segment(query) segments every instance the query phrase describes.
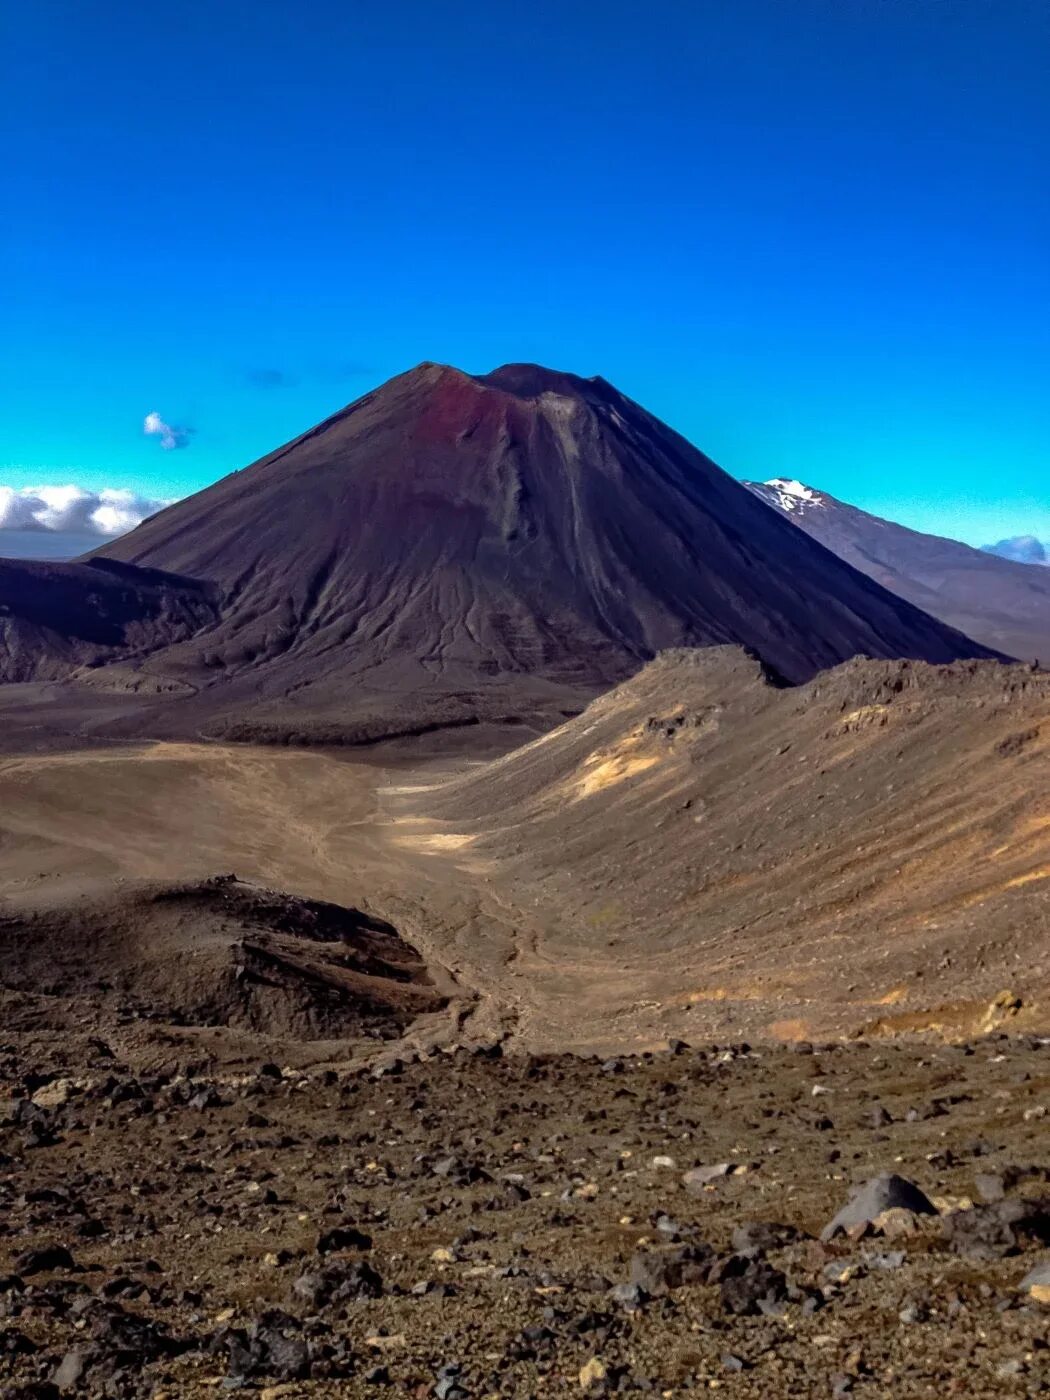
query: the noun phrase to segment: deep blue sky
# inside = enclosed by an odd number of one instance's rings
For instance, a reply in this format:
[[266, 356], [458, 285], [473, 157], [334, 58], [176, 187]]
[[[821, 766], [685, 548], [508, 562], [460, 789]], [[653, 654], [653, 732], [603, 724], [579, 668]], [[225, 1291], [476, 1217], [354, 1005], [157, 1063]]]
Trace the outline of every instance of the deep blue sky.
[[[1026, 529], [1050, 538], [1050, 180], [1050, 11], [1043, 0], [541, 0], [526, 4], [284, 0], [35, 0], [4, 8], [0, 68], [4, 185], [0, 357], [0, 486], [63, 482], [181, 495], [256, 457], [389, 376], [427, 358], [479, 372], [521, 358], [609, 378], [740, 476], [796, 475], [877, 512], [980, 542]], [[184, 450], [167, 451], [140, 430], [147, 411], [196, 430]]]

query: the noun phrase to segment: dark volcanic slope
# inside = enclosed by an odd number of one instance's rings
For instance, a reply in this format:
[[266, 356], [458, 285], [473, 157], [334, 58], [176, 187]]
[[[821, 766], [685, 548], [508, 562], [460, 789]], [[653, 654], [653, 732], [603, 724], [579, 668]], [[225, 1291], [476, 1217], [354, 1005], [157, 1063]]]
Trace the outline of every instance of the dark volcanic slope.
[[0, 997], [5, 1025], [65, 1026], [91, 1018], [101, 1027], [132, 1018], [191, 1026], [223, 1026], [297, 1039], [364, 1036], [393, 1039], [416, 1017], [446, 1005], [419, 954], [390, 925], [352, 909], [264, 889], [224, 876], [193, 884], [119, 886], [115, 892], [0, 918]]
[[629, 674], [662, 647], [742, 642], [792, 681], [860, 652], [941, 660], [981, 653], [979, 647], [872, 584], [800, 534], [685, 441], [606, 383], [519, 365], [477, 378], [437, 364], [426, 364], [391, 381], [270, 456], [152, 518], [99, 555], [210, 580], [223, 591], [221, 619], [150, 665], [213, 691], [192, 704], [217, 703], [229, 717], [256, 705], [256, 732], [293, 706], [381, 732], [409, 723], [576, 704]]
[[949, 539], [918, 532], [868, 513], [794, 481], [776, 480], [765, 483], [748, 483], [749, 489], [841, 558], [909, 602], [994, 649], [1027, 660], [1050, 657], [1050, 573]]
[[184, 639], [217, 618], [209, 588], [193, 580], [102, 559], [76, 564], [0, 559], [0, 682], [44, 680], [65, 676], [76, 668], [140, 656]]

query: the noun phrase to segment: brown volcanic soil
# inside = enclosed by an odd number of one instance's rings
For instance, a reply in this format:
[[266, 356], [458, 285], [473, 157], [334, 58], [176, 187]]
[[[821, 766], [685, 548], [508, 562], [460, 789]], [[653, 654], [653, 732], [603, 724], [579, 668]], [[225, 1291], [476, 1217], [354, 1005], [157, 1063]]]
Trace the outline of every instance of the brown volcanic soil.
[[995, 664], [849, 663], [799, 688], [781, 688], [738, 649], [668, 653], [565, 726], [453, 782], [406, 797], [405, 839], [445, 844], [464, 869], [510, 907], [528, 913], [530, 932], [520, 938], [512, 970], [533, 988], [518, 1031], [527, 1040], [550, 1044], [568, 1024], [581, 1035], [600, 1005], [610, 1042], [626, 1039], [654, 1007], [678, 1035], [692, 1022], [710, 1033], [825, 1034], [858, 1025], [968, 1027], [1000, 989], [1013, 988], [1043, 1025], [1050, 1022], [1050, 746], [1050, 675]]
[[514, 1048], [649, 1048], [673, 1036], [785, 1036], [939, 1028], [948, 1035], [973, 1033], [999, 991], [1023, 1001], [996, 1014], [1016, 1025], [1048, 1026], [1050, 960], [1047, 737], [1050, 733], [1050, 677], [1019, 666], [851, 663], [796, 689], [773, 686], [757, 663], [733, 648], [664, 656], [565, 727], [483, 764], [461, 755], [435, 756], [433, 736], [350, 763], [331, 752], [210, 744], [150, 744], [0, 757], [0, 873], [8, 917], [66, 908], [111, 881], [196, 882], [225, 870], [261, 886], [364, 911], [395, 926], [435, 975], [443, 968], [458, 987], [449, 1013], [428, 1042], [504, 1038]]
[[791, 527], [701, 453], [607, 383], [519, 364], [477, 378], [445, 366], [426, 364], [393, 380], [257, 463], [161, 513], [95, 555], [205, 580], [220, 593], [220, 616], [183, 643], [163, 647], [141, 670], [200, 692], [129, 720], [122, 732], [173, 736], [202, 731], [241, 740], [353, 742], [481, 719], [557, 722], [664, 647], [740, 643], [753, 649], [782, 675], [798, 681], [858, 653], [945, 661], [986, 651], [878, 587]]
[[[1047, 765], [1050, 677], [1021, 667], [852, 662], [797, 689], [779, 687], [739, 649], [666, 654], [565, 726], [507, 755], [472, 759], [419, 740], [361, 755], [204, 743], [118, 745], [13, 753], [0, 757], [0, 1388], [4, 1400], [58, 1400], [66, 1394], [198, 1400], [237, 1388], [275, 1400], [393, 1395], [440, 1397], [723, 1393], [744, 1398], [1031, 1396], [1047, 1393], [1046, 1305], [1018, 1286], [1050, 1246], [1047, 1042], [1014, 1032], [1047, 1026]], [[899, 1238], [814, 1239], [857, 1182], [890, 1170], [917, 1182], [938, 1208]], [[790, 1050], [768, 1040], [866, 1027], [872, 1039]], [[898, 1035], [925, 1028], [968, 1043], [908, 1045]], [[612, 1060], [532, 1053], [574, 1046], [621, 1052]], [[704, 1049], [634, 1056], [679, 1034]], [[719, 1169], [708, 1185], [690, 1191], [681, 1178], [696, 1165]]]
[[911, 603], [992, 648], [1024, 660], [1050, 659], [1050, 570], [1005, 559], [954, 540], [926, 534], [873, 515], [822, 492], [813, 492], [811, 501], [786, 493], [767, 483], [746, 483], [748, 489], [852, 566]]
[[[1031, 1397], [1047, 1394], [1047, 1309], [1018, 1285], [1048, 1253], [1046, 1117], [1050, 1047], [998, 1038], [963, 1047], [834, 1046], [803, 1054], [737, 1045], [620, 1061], [440, 1055], [379, 1076], [339, 1066], [304, 1074], [248, 1058], [220, 1064], [188, 1033], [138, 1025], [109, 1036], [7, 1033], [0, 1050], [0, 1377], [10, 1400], [74, 1395], [200, 1399], [233, 1390], [276, 1397], [517, 1397], [632, 1394], [678, 1398], [712, 1390], [743, 1400], [827, 1400], [831, 1397]], [[940, 1214], [901, 1220], [908, 1234], [817, 1242], [816, 1236], [857, 1183], [885, 1170], [903, 1174], [931, 1196]], [[726, 1166], [694, 1195], [681, 1181], [693, 1164]], [[691, 1250], [693, 1278], [679, 1283], [669, 1260]], [[641, 1295], [611, 1291], [634, 1277], [646, 1280]], [[580, 1373], [606, 1376], [585, 1390]]]
[[273, 1039], [398, 1038], [418, 1016], [442, 1010], [447, 1004], [415, 949], [403, 941], [391, 925], [354, 909], [290, 896], [221, 876], [207, 881], [171, 886], [123, 886], [106, 897], [60, 901], [57, 908], [37, 907], [0, 920], [0, 982], [6, 1027], [47, 1025], [57, 1031], [90, 1017], [102, 1024], [140, 1020], [195, 1026], [221, 1026], [257, 1032]]

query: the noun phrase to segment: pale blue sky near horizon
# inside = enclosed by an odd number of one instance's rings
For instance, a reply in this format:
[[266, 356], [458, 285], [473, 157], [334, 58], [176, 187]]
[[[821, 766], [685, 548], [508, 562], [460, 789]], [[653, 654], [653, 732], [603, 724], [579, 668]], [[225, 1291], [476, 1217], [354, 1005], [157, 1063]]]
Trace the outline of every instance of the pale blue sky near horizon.
[[[2, 15], [0, 134], [9, 156], [0, 252], [9, 274], [0, 293], [0, 488], [73, 483], [164, 497], [187, 494], [271, 450], [390, 376], [428, 358], [479, 373], [516, 359], [607, 377], [738, 477], [795, 476], [878, 514], [977, 544], [1024, 532], [1050, 539], [1050, 184], [1045, 177], [1050, 144], [1050, 10], [1032, 0], [704, 0], [639, 7], [624, 0], [538, 0], [523, 13], [468, 0], [453, 10], [412, 0], [379, 11], [332, 1], [230, 0], [219, 6], [40, 0]], [[191, 432], [177, 451], [141, 431], [148, 412]]]

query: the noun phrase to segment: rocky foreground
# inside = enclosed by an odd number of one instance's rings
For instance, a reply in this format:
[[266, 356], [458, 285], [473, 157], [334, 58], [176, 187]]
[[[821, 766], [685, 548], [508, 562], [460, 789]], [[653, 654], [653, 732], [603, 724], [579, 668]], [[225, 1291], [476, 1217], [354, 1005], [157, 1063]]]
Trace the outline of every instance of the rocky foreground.
[[217, 1065], [186, 1035], [128, 1029], [129, 1043], [74, 1033], [61, 1042], [27, 1032], [0, 1046], [0, 1394], [7, 1398], [83, 1395], [198, 1397], [245, 1389], [274, 1397], [396, 1395], [439, 1397], [723, 1393], [727, 1396], [1031, 1396], [1050, 1392], [1050, 1042], [992, 1037], [967, 1046], [865, 1045], [688, 1048], [608, 1061], [459, 1052], [381, 1068], [297, 1071], [259, 1062]]

